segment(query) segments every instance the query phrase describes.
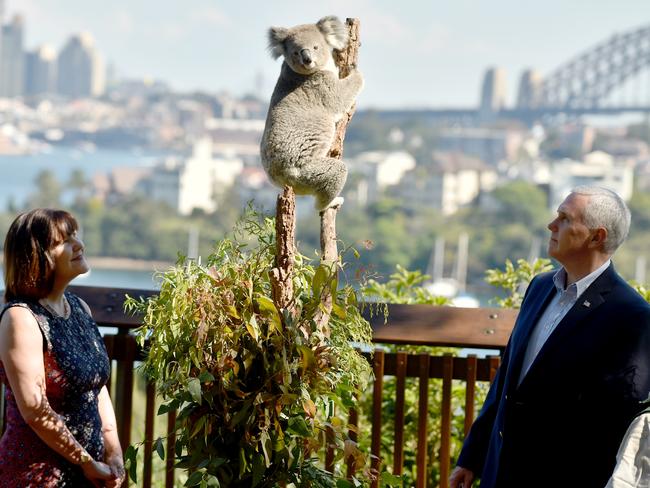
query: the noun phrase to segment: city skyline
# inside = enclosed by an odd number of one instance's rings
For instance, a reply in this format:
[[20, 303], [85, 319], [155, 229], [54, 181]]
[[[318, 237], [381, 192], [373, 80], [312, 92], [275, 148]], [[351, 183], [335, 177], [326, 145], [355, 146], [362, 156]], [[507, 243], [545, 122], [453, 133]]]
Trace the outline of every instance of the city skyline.
[[650, 5], [640, 0], [624, 0], [615, 6], [605, 1], [564, 3], [557, 0], [550, 0], [542, 5], [521, 5], [511, 0], [489, 4], [467, 0], [441, 6], [413, 0], [396, 4], [385, 1], [325, 1], [316, 6], [281, 0], [272, 5], [194, 0], [183, 5], [169, 0], [154, 3], [148, 0], [137, 3], [118, 0], [105, 5], [71, 0], [60, 2], [48, 0], [6, 0], [7, 19], [19, 12], [25, 19], [25, 47], [30, 50], [45, 42], [60, 50], [69, 35], [87, 30], [95, 37], [97, 49], [116, 67], [118, 76], [130, 78], [148, 77], [167, 82], [177, 90], [229, 91], [237, 95], [256, 92], [265, 99], [269, 97], [279, 71], [280, 61], [273, 61], [266, 50], [266, 32], [269, 26], [314, 22], [326, 14], [360, 18], [362, 43], [359, 65], [366, 78], [366, 86], [359, 99], [359, 107], [370, 108], [477, 106], [484, 71], [492, 65], [504, 68], [507, 75], [507, 101], [512, 105], [520, 75], [525, 68], [534, 68], [544, 75], [581, 52], [610, 37], [650, 22]]

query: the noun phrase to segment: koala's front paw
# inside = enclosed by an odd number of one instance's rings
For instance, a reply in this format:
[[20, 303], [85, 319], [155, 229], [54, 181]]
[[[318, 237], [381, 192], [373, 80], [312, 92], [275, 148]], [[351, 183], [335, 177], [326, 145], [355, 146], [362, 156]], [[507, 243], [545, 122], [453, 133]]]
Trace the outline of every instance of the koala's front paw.
[[341, 206], [344, 202], [344, 197], [343, 197], [340, 196], [333, 199], [328, 206], [328, 208], [331, 207], [337, 207]]
[[364, 80], [363, 76], [359, 70], [355, 68], [349, 74], [347, 78], [350, 81], [351, 85], [355, 87], [357, 94], [361, 91], [364, 85]]

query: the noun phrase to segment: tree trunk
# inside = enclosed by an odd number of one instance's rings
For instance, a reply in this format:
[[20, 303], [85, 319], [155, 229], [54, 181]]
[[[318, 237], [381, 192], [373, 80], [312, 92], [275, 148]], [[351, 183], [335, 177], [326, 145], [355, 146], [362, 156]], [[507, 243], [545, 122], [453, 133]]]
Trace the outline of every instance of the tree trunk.
[[[336, 215], [339, 207], [330, 207], [320, 213], [320, 220], [321, 264], [330, 268], [332, 272], [332, 279], [336, 279], [337, 274], [336, 265], [338, 258], [336, 231]], [[335, 51], [335, 61], [339, 70], [340, 79], [346, 77], [357, 64], [360, 43], [359, 38], [359, 29], [360, 23], [358, 19], [347, 18], [346, 22], [349, 32], [350, 39], [347, 48], [342, 51]], [[346, 130], [356, 108], [354, 103], [349, 111], [340, 119], [336, 126], [334, 141], [327, 156], [341, 159], [343, 154], [343, 143]], [[330, 287], [325, 286], [322, 291], [321, 300], [322, 306], [314, 317], [320, 331], [329, 337], [329, 320], [332, 308], [333, 298], [330, 291]]]
[[270, 277], [274, 302], [280, 312], [284, 309], [292, 312], [293, 290], [292, 273], [295, 254], [295, 193], [291, 187], [285, 186], [282, 194], [278, 195], [276, 207], [276, 251], [275, 266], [271, 271]]

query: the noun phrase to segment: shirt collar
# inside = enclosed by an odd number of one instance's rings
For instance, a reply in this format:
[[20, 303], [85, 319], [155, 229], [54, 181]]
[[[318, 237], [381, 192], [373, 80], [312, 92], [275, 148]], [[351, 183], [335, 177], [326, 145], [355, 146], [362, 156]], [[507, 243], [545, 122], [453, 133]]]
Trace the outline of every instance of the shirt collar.
[[566, 282], [567, 274], [564, 267], [557, 271], [553, 277], [553, 281], [556, 288], [559, 292], [563, 293], [567, 292], [576, 298], [580, 296], [609, 266], [611, 264], [611, 260], [609, 258], [606, 262], [594, 271], [571, 285], [566, 290], [564, 287]]

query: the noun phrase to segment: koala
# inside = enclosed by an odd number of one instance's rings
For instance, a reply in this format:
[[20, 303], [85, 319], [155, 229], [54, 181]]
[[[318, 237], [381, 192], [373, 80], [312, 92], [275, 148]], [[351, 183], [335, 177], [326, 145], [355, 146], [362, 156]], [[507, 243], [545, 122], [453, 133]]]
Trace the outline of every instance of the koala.
[[297, 25], [291, 28], [273, 27], [268, 30], [269, 50], [275, 59], [283, 57], [280, 75], [272, 95], [261, 144], [261, 161], [266, 172], [273, 183], [281, 187], [285, 185], [291, 186], [297, 195], [315, 195], [315, 207], [320, 211], [343, 204], [343, 198], [339, 196], [347, 177], [347, 169], [344, 162], [327, 156], [335, 135], [335, 125], [352, 106], [363, 85], [362, 75], [355, 69], [345, 79], [339, 79], [339, 74], [333, 58], [333, 49], [342, 50], [348, 45], [349, 35], [346, 26], [335, 16], [321, 18], [316, 24]]

